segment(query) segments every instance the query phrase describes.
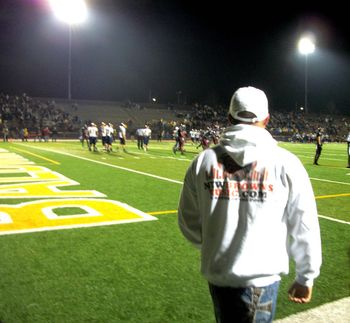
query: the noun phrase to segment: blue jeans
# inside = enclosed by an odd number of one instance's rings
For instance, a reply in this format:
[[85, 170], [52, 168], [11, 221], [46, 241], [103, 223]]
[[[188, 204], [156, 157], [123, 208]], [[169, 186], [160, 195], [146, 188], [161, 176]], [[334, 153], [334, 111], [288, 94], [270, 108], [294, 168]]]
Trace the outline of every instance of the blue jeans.
[[241, 288], [223, 287], [215, 286], [209, 283], [209, 287], [214, 306], [216, 321], [218, 323], [255, 323], [272, 322], [274, 317], [276, 306], [277, 297], [279, 285], [279, 281], [268, 286], [262, 287], [251, 287]]

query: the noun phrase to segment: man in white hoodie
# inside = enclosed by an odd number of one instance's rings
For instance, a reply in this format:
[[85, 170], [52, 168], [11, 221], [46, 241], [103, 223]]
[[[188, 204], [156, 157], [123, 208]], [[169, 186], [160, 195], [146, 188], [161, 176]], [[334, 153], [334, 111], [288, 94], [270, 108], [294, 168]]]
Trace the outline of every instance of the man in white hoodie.
[[295, 261], [296, 277], [288, 292], [290, 300], [297, 303], [306, 303], [311, 300], [313, 281], [319, 274], [321, 263], [321, 240], [316, 205], [313, 190], [308, 176], [304, 167], [296, 156], [278, 146], [276, 142], [265, 128], [269, 120], [268, 101], [264, 92], [253, 87], [238, 88], [232, 97], [229, 109], [229, 119], [232, 125], [225, 130], [218, 145], [201, 153], [192, 163], [186, 173], [178, 209], [178, 222], [183, 235], [201, 251], [201, 272], [209, 283], [209, 288], [213, 303], [217, 322], [272, 322], [275, 311], [279, 283], [282, 274], [289, 274], [289, 256]]

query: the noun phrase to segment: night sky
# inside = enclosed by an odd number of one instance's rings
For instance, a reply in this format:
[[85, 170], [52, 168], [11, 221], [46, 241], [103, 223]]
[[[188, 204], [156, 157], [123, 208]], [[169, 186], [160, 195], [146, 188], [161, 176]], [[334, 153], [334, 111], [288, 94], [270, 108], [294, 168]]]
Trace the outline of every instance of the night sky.
[[[212, 1], [205, 3], [201, 1], [133, 0], [87, 0], [89, 15], [85, 24], [74, 27], [72, 31], [72, 98], [77, 99], [115, 101], [128, 100], [140, 102], [148, 101], [150, 93], [162, 103], [193, 102], [228, 105], [231, 95], [237, 87], [251, 85], [263, 89], [269, 97], [270, 109], [292, 111], [304, 105], [305, 82], [305, 57], [297, 52], [297, 41], [303, 32], [312, 31], [316, 38], [316, 52], [308, 57], [308, 92], [309, 110], [313, 112], [324, 111], [350, 113], [350, 35], [343, 9], [338, 6], [333, 9], [328, 2], [326, 8], [298, 6], [296, 2], [280, 2], [277, 6], [264, 2], [258, 5], [248, 0], [245, 5], [232, 1]], [[68, 26], [57, 20], [45, 0], [0, 0], [0, 91], [11, 95], [25, 93], [33, 97], [67, 98], [68, 53]]]

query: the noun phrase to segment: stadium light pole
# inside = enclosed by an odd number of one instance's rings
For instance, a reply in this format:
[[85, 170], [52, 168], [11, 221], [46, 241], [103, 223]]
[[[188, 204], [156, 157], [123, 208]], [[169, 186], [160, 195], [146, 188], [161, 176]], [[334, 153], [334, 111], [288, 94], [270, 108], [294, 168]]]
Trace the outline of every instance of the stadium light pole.
[[315, 44], [314, 39], [312, 36], [308, 35], [301, 37], [298, 43], [298, 48], [300, 53], [305, 56], [305, 90], [304, 88], [305, 94], [304, 92], [305, 98], [305, 103], [304, 110], [305, 108], [305, 113], [308, 113], [308, 58], [309, 54], [312, 54], [315, 50]]
[[84, 0], [48, 0], [54, 13], [58, 19], [68, 24], [69, 31], [68, 50], [68, 100], [70, 101], [72, 97], [71, 88], [72, 62], [71, 64], [72, 52], [72, 27], [85, 21], [87, 17], [87, 8], [86, 4]]

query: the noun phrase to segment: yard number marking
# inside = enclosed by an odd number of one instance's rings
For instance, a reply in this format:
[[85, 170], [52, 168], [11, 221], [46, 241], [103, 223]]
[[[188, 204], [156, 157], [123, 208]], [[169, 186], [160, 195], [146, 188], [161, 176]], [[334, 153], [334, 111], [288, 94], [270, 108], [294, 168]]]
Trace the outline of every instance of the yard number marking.
[[[106, 195], [94, 190], [60, 190], [59, 187], [66, 186], [79, 185], [79, 183], [45, 167], [38, 166], [16, 154], [12, 154], [0, 149], [0, 199], [18, 199], [49, 198], [49, 199], [26, 202], [14, 205], [0, 204], [0, 235], [30, 232], [97, 226], [153, 220], [158, 219], [119, 201], [100, 199], [96, 197], [106, 197]], [[58, 215], [62, 209], [69, 210], [68, 215]]]

